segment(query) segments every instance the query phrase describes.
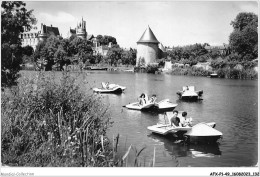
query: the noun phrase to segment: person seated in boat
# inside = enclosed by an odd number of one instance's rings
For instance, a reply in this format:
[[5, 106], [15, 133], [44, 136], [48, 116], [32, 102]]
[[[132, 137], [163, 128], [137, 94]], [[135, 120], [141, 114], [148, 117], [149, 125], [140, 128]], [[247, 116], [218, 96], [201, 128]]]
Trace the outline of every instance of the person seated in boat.
[[145, 105], [146, 103], [145, 95], [146, 94], [142, 93], [139, 98], [139, 105]]
[[184, 90], [184, 91], [188, 91], [189, 89], [189, 87], [187, 85], [185, 89]]
[[178, 116], [177, 118], [178, 112], [179, 111], [175, 110], [173, 112], [173, 116], [170, 120], [170, 125], [175, 128], [178, 127], [180, 127], [180, 119]]
[[106, 89], [110, 89], [109, 85], [110, 85], [108, 81], [106, 84]]
[[191, 127], [192, 126], [191, 123], [191, 118], [187, 118], [187, 112], [185, 111], [183, 112], [182, 113], [182, 118], [180, 120], [182, 128], [183, 127]]
[[155, 94], [153, 94], [151, 98], [149, 100], [150, 103], [155, 103], [156, 99], [157, 99]]

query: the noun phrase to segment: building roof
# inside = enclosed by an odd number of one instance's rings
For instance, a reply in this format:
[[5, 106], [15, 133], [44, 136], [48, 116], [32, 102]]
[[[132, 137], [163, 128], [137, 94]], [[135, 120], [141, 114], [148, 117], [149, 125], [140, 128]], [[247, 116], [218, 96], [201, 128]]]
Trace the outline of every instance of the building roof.
[[76, 34], [76, 30], [74, 29], [70, 29], [70, 33], [72, 34]]
[[88, 35], [87, 36], [87, 40], [90, 40], [94, 38], [94, 35], [92, 34]]
[[159, 50], [160, 48], [163, 52], [167, 52], [166, 51], [163, 45], [160, 43], [159, 46]]
[[159, 42], [152, 31], [149, 26], [148, 27], [143, 34], [137, 43], [159, 43]]
[[60, 35], [58, 27], [52, 27], [52, 25], [50, 26], [43, 25], [42, 30], [43, 28], [43, 33], [47, 33], [49, 35], [53, 35], [57, 36]]

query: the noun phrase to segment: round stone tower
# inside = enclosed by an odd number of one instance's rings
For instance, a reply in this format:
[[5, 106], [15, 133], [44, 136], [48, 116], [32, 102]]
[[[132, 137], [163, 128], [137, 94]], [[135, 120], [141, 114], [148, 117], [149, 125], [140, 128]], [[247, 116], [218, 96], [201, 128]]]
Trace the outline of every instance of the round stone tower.
[[158, 58], [158, 46], [159, 42], [152, 31], [149, 26], [148, 27], [143, 34], [137, 43], [137, 53], [136, 66], [146, 66], [151, 63], [155, 63], [157, 58]]

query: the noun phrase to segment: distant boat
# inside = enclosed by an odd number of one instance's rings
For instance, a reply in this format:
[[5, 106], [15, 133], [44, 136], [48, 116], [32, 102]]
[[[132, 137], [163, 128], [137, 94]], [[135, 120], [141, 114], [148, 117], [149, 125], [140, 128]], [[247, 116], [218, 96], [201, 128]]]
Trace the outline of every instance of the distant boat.
[[88, 70], [108, 70], [108, 68], [106, 67], [97, 67], [89, 66], [85, 68]]
[[93, 91], [99, 93], [122, 93], [126, 88], [126, 87], [115, 84], [111, 84], [107, 85], [103, 82], [100, 84], [102, 84], [102, 88], [93, 88]]
[[175, 94], [179, 95], [179, 98], [185, 100], [197, 100], [201, 99], [203, 92], [203, 90], [197, 91], [195, 91], [195, 87], [193, 86], [183, 86], [183, 90], [181, 91], [179, 91]]
[[211, 75], [210, 73], [210, 78], [217, 78], [218, 76], [218, 74], [216, 73], [212, 73]]
[[126, 72], [134, 72], [134, 69], [126, 69], [128, 70], [123, 70]]

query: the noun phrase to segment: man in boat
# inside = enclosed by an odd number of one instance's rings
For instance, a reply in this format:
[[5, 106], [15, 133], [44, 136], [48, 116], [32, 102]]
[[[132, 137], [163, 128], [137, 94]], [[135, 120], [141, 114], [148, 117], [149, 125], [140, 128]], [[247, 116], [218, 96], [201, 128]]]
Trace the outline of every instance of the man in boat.
[[180, 122], [182, 127], [191, 127], [192, 125], [191, 124], [192, 118], [187, 118], [187, 112], [185, 111], [183, 112], [182, 113], [182, 117], [180, 118]]
[[175, 110], [173, 112], [173, 116], [170, 120], [170, 125], [173, 127], [180, 127], [180, 119], [178, 116], [177, 118], [178, 112], [179, 111]]

